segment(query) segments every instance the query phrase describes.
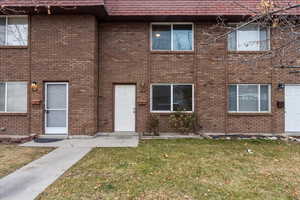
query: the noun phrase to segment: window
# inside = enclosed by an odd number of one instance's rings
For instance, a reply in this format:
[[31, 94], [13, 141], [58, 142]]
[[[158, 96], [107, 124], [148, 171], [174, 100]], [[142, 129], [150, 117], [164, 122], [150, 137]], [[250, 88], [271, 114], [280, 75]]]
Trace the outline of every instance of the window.
[[23, 113], [27, 112], [27, 83], [25, 82], [0, 82], [0, 112], [14, 112]]
[[172, 24], [164, 23], [155, 23], [151, 25], [152, 27], [151, 39], [152, 41], [152, 50], [159, 50], [180, 51], [192, 51], [193, 49], [193, 24], [191, 23], [170, 23]]
[[156, 112], [156, 111], [161, 112], [183, 111], [192, 112], [194, 103], [193, 100], [193, 85], [189, 84], [154, 84], [153, 86], [152, 84], [151, 101], [151, 111]]
[[20, 16], [1, 16], [0, 19], [0, 45], [5, 46], [26, 46], [28, 42], [28, 17]]
[[229, 112], [270, 112], [270, 85], [245, 84], [240, 84], [238, 85], [230, 85], [229, 88]]
[[228, 35], [228, 50], [231, 51], [265, 51], [270, 49], [270, 37], [269, 30], [268, 28], [264, 28], [256, 24], [251, 24], [232, 32]]

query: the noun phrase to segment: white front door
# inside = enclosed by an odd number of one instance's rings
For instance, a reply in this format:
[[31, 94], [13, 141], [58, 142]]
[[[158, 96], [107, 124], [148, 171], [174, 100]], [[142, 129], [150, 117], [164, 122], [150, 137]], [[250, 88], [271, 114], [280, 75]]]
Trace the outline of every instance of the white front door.
[[136, 93], [136, 86], [134, 85], [115, 85], [115, 94], [114, 125], [115, 131], [119, 132], [121, 131], [125, 131], [134, 132], [135, 130], [135, 121]]
[[50, 82], [45, 84], [45, 134], [67, 134], [68, 132], [68, 83], [64, 83], [58, 82], [56, 83]]
[[285, 131], [288, 132], [293, 133], [291, 132], [296, 132], [300, 133], [300, 85], [286, 85], [285, 88]]

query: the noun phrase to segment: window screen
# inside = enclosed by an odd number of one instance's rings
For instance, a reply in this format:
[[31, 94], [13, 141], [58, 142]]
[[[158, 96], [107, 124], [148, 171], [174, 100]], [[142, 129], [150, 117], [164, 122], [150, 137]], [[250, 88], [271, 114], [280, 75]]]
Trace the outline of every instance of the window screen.
[[16, 16], [18, 17], [11, 16], [7, 16], [5, 17], [0, 17], [0, 45], [15, 46], [26, 46], [28, 42], [28, 17], [24, 17]]
[[270, 40], [269, 29], [264, 27], [262, 27], [256, 24], [250, 24], [248, 25], [243, 27], [237, 30], [232, 31], [228, 36], [228, 50], [231, 51], [265, 51], [270, 49], [269, 40]]
[[240, 84], [236, 85], [231, 85], [229, 86], [228, 97], [228, 110], [231, 112], [269, 112], [270, 110], [270, 105], [269, 107], [270, 101], [270, 86], [268, 85], [250, 84]]

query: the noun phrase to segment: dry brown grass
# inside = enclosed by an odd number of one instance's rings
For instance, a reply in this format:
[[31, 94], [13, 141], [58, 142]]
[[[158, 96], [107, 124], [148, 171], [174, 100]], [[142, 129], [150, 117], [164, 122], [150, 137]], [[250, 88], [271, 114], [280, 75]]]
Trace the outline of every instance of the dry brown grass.
[[[88, 200], [117, 199], [154, 200], [158, 199], [165, 200], [215, 199], [219, 200], [226, 199], [242, 200], [251, 199], [269, 200], [300, 199], [300, 144], [290, 144], [282, 142], [255, 140], [247, 141], [205, 140], [154, 140], [152, 141], [143, 141], [138, 148], [96, 148], [72, 168], [61, 178], [47, 189], [38, 199], [45, 200], [60, 200], [77, 199]], [[250, 149], [255, 153], [249, 154], [246, 150]]]
[[53, 149], [51, 148], [40, 148], [22, 147], [15, 145], [8, 145], [0, 144], [0, 178], [12, 172], [21, 167], [34, 160], [51, 151]]

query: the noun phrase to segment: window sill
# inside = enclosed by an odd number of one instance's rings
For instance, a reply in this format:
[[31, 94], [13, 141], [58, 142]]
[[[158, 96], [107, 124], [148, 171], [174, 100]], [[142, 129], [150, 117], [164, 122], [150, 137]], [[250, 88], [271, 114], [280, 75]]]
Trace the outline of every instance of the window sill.
[[272, 113], [270, 112], [261, 113], [263, 112], [251, 112], [253, 113], [249, 112], [251, 113], [243, 112], [228, 112], [227, 114], [231, 116], [272, 116]]
[[[149, 113], [153, 114], [162, 115], [168, 115], [176, 113], [176, 111], [152, 111]], [[191, 111], [186, 111], [181, 113], [189, 114], [193, 114], [195, 112]]]
[[27, 46], [0, 46], [0, 49], [26, 49], [29, 47]]
[[160, 50], [162, 51], [158, 50], [151, 50], [151, 52], [150, 50], [151, 54], [194, 54], [195, 52], [194, 50], [190, 51], [166, 51]]
[[271, 51], [272, 50], [269, 50], [265, 51], [227, 51], [229, 55], [230, 54], [257, 54], [270, 53]]
[[0, 112], [0, 116], [26, 116], [29, 114], [27, 113], [16, 113], [6, 112], [8, 113], [4, 112]]

